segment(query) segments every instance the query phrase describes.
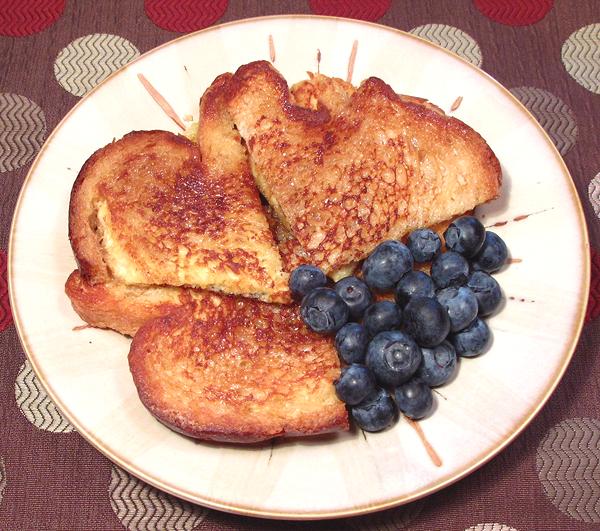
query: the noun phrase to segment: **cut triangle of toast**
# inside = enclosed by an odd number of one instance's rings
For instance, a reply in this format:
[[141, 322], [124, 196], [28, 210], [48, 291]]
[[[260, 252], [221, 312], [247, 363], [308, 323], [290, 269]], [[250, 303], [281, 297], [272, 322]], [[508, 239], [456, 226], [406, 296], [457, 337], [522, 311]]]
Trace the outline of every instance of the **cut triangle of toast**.
[[260, 61], [240, 67], [229, 83], [229, 110], [238, 129], [248, 148], [254, 176], [261, 191], [273, 208], [277, 217], [305, 250], [311, 263], [320, 265], [327, 273], [362, 259], [381, 241], [392, 238], [399, 239], [412, 229], [432, 225], [460, 214], [498, 196], [501, 179], [500, 165], [495, 155], [480, 135], [461, 121], [446, 116], [433, 106], [416, 98], [398, 96], [387, 84], [376, 78], [368, 78], [347, 99], [348, 103], [333, 117], [323, 106], [313, 110], [301, 108], [293, 104], [286, 81], [268, 62]]
[[[69, 236], [83, 279], [92, 283], [118, 281], [128, 285], [145, 286], [163, 285], [202, 288], [280, 302], [290, 301], [286, 274], [283, 270], [281, 259], [266, 219], [258, 192], [248, 169], [245, 149], [237, 141], [238, 151], [225, 144], [222, 150], [228, 154], [227, 164], [220, 166], [213, 159], [203, 163], [199, 147], [189, 140], [166, 131], [136, 131], [96, 152], [84, 165], [73, 187], [69, 215]], [[213, 96], [209, 89], [205, 97], [209, 102]]]

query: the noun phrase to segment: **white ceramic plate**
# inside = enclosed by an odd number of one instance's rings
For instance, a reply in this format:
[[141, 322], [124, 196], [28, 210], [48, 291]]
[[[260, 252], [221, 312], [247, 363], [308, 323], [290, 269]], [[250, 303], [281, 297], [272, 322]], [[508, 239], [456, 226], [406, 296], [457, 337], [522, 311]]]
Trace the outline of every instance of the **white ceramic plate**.
[[[52, 133], [28, 175], [16, 209], [10, 244], [10, 295], [17, 328], [30, 361], [49, 394], [80, 433], [109, 458], [138, 477], [170, 493], [207, 506], [240, 513], [283, 518], [320, 518], [357, 514], [405, 503], [444, 487], [471, 472], [502, 449], [525, 427], [551, 394], [567, 366], [581, 329], [589, 285], [588, 243], [581, 206], [566, 167], [548, 137], [529, 114], [503, 87], [473, 66], [442, 49], [403, 32], [371, 24], [332, 18], [289, 16], [240, 21], [188, 35], [153, 50], [114, 75], [83, 99]], [[73, 331], [80, 322], [62, 289], [75, 264], [67, 237], [67, 214], [70, 189], [79, 168], [93, 151], [132, 130], [159, 128], [178, 131], [141, 86], [136, 74], [143, 73], [172, 105], [179, 116], [196, 115], [199, 96], [217, 75], [256, 59], [269, 59], [269, 34], [273, 40], [277, 66], [290, 83], [305, 78], [307, 70], [315, 70], [317, 49], [321, 50], [321, 73], [345, 78], [353, 41], [358, 41], [353, 81], [378, 75], [399, 92], [427, 98], [447, 111], [459, 95], [463, 102], [454, 114], [481, 133], [500, 159], [505, 175], [501, 198], [477, 211], [487, 225], [509, 221], [496, 229], [518, 261], [497, 275], [508, 299], [504, 310], [489, 321], [495, 338], [492, 349], [479, 359], [462, 360], [458, 377], [441, 391], [437, 412], [422, 423], [422, 429], [444, 464], [435, 467], [415, 431], [405, 420], [382, 434], [348, 434], [310, 440], [293, 440], [252, 447], [198, 443], [174, 433], [153, 419], [139, 402], [127, 365], [128, 340], [114, 332], [89, 329]], [[560, 253], [551, 242], [560, 242]]]

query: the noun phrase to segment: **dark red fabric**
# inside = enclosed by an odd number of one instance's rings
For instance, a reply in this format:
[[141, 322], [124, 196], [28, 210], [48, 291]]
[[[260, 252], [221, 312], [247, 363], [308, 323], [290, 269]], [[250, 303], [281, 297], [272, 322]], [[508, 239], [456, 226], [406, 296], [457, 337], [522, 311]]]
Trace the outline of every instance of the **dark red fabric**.
[[65, 6], [65, 0], [0, 0], [0, 35], [13, 36], [24, 36], [33, 34], [42, 31], [53, 23], [60, 17], [64, 10]]
[[372, 21], [376, 21], [384, 15], [390, 7], [392, 0], [373, 0], [369, 1], [357, 0], [309, 0], [310, 9], [314, 14], [351, 18]]
[[600, 315], [600, 254], [595, 249], [591, 248], [590, 250], [591, 254], [591, 268], [590, 291], [585, 321], [588, 322], [596, 318]]
[[533, 24], [545, 17], [552, 8], [554, 0], [474, 0], [476, 6], [484, 15], [497, 22], [508, 25], [515, 26], [523, 26]]
[[0, 332], [6, 329], [12, 322], [12, 316], [10, 308], [8, 288], [7, 271], [7, 258], [5, 250], [0, 250]]
[[[165, 519], [165, 504], [156, 496], [144, 506], [134, 496], [144, 485], [117, 478], [112, 463], [74, 431], [52, 432], [37, 427], [24, 413], [50, 407], [37, 388], [8, 310], [6, 261], [12, 214], [30, 164], [3, 172], [4, 136], [0, 133], [0, 530], [29, 530], [112, 531], [120, 529], [189, 529], [208, 531], [354, 530], [381, 531], [411, 530], [478, 531], [584, 531], [600, 529], [600, 445], [594, 436], [577, 440], [571, 425], [577, 419], [600, 423], [600, 221], [589, 195], [590, 182], [600, 171], [598, 143], [600, 95], [585, 88], [567, 73], [560, 56], [563, 44], [578, 29], [600, 23], [599, 0], [526, 1], [492, 0], [408, 0], [382, 1], [268, 0], [204, 1], [84, 0], [0, 0], [0, 93], [20, 94], [38, 105], [44, 112], [48, 135], [79, 99], [61, 87], [54, 77], [53, 64], [60, 51], [77, 38], [100, 32], [125, 38], [143, 53], [174, 38], [176, 34], [219, 22], [274, 14], [319, 13], [366, 19], [406, 31], [425, 25], [446, 25], [468, 34], [481, 48], [483, 69], [508, 88], [532, 87], [552, 93], [570, 108], [578, 129], [576, 140], [564, 157], [582, 202], [592, 249], [592, 278], [587, 318], [577, 349], [564, 376], [545, 406], [523, 433], [494, 459], [459, 482], [411, 505], [359, 517], [317, 522], [282, 522], [243, 517], [212, 510], [196, 520]], [[566, 459], [581, 451], [588, 455], [574, 466], [557, 462], [553, 473], [564, 476], [557, 497], [550, 496], [537, 471], [541, 461], [539, 450], [546, 442], [557, 445]], [[598, 42], [583, 42], [579, 54], [583, 74], [598, 66], [597, 55], [588, 54]], [[572, 501], [575, 486], [586, 494], [572, 515], [564, 508]], [[131, 495], [122, 515], [110, 494]], [[560, 253], [560, 243], [547, 234], [541, 236]], [[571, 423], [557, 435], [551, 430], [567, 421]], [[70, 167], [68, 176], [74, 178], [79, 168]], [[200, 58], [211, 50], [197, 50]]]
[[170, 31], [179, 32], [189, 32], [201, 29], [209, 26], [214, 23], [223, 15], [227, 8], [229, 0], [145, 0], [145, 11], [149, 18], [159, 27]]

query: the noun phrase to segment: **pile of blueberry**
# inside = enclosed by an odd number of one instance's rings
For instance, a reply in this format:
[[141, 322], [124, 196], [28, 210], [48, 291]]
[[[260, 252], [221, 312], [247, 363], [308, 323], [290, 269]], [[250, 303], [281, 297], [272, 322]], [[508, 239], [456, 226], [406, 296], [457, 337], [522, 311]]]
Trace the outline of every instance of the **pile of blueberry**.
[[[453, 221], [444, 233], [446, 251], [441, 253], [442, 243], [438, 235], [430, 229], [418, 229], [409, 234], [406, 245], [393, 239], [383, 242], [364, 260], [362, 267], [362, 279], [355, 276], [345, 277], [329, 288], [327, 276], [316, 266], [304, 265], [292, 271], [290, 287], [295, 296], [302, 298], [301, 317], [310, 329], [320, 334], [335, 334], [335, 345], [344, 366], [335, 385], [337, 396], [346, 403], [355, 422], [365, 431], [381, 431], [397, 420], [399, 410], [409, 418], [420, 419], [431, 413], [433, 402], [432, 389], [449, 381], [455, 372], [458, 357], [474, 357], [485, 351], [490, 340], [489, 328], [482, 318], [495, 312], [501, 304], [502, 294], [499, 284], [491, 275], [506, 263], [508, 253], [505, 243], [497, 234], [486, 230], [478, 220], [471, 216], [464, 216]], [[415, 263], [431, 262], [430, 275], [413, 267]], [[375, 300], [374, 293], [381, 294], [394, 292], [395, 300]]]

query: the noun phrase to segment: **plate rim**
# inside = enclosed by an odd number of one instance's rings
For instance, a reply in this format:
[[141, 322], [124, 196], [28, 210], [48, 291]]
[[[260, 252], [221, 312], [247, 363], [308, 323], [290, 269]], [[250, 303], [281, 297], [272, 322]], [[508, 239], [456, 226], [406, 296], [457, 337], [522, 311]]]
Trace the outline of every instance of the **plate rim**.
[[[530, 111], [503, 85], [489, 74], [453, 52], [426, 39], [403, 30], [373, 22], [333, 16], [302, 14], [262, 16], [233, 20], [179, 36], [147, 51], [110, 75], [84, 95], [65, 115], [51, 131], [32, 163], [23, 181], [13, 212], [9, 234], [7, 265], [8, 286], [10, 307], [18, 337], [24, 352], [44, 390], [80, 435], [99, 452], [132, 475], [154, 487], [185, 500], [208, 508], [245, 516], [273, 519], [310, 520], [342, 518], [363, 515], [411, 503], [441, 490], [463, 479], [495, 457], [517, 438], [543, 408], [561, 380], [571, 360], [578, 343], [585, 320], [590, 282], [591, 268], [589, 233], [581, 200], [570, 172], [552, 140]], [[579, 298], [579, 307], [572, 331], [570, 343], [565, 347], [561, 364], [552, 376], [551, 382], [541, 399], [530, 409], [506, 438], [490, 451], [475, 459], [467, 466], [435, 484], [417, 490], [411, 494], [388, 499], [375, 504], [363, 504], [352, 508], [324, 511], [291, 512], [274, 510], [266, 510], [253, 506], [215, 500], [205, 496], [195, 496], [167, 483], [163, 479], [151, 477], [134, 464], [126, 462], [122, 457], [96, 440], [94, 434], [82, 429], [78, 421], [50, 387], [36, 361], [18, 310], [16, 289], [12, 278], [16, 226], [25, 194], [36, 168], [53, 138], [75, 111], [112, 78], [123, 73], [137, 62], [174, 43], [195, 37], [200, 34], [217, 31], [228, 26], [273, 20], [299, 20], [339, 21], [386, 31], [416, 40], [461, 62], [491, 83], [519, 107], [550, 148], [559, 167], [566, 178], [569, 190], [581, 228], [583, 265], [581, 289], [584, 296]]]

